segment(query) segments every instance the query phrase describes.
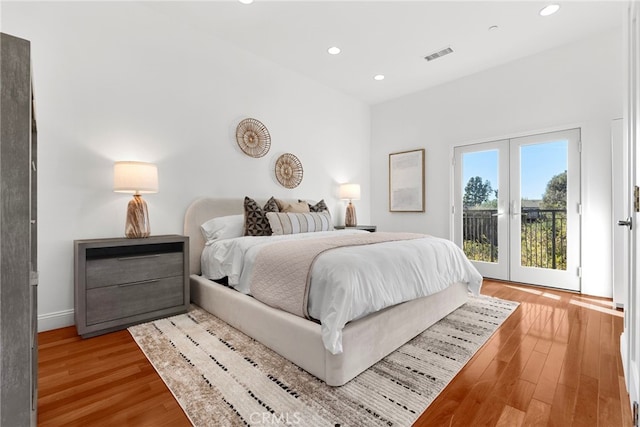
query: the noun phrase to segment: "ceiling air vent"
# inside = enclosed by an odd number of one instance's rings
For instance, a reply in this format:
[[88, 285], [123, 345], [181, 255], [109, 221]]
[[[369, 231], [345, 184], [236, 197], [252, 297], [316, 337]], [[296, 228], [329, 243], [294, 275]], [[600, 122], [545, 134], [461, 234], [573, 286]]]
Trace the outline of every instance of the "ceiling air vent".
[[453, 52], [452, 47], [448, 47], [446, 48], [431, 54], [424, 57], [427, 61], [431, 61], [441, 57], [449, 54]]

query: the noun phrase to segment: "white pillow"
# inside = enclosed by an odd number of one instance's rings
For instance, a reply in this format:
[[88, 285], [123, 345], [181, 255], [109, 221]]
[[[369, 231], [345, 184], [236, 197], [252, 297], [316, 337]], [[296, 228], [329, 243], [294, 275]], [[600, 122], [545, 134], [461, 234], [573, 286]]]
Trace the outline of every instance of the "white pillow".
[[274, 236], [275, 235], [293, 234], [311, 232], [328, 231], [334, 229], [329, 211], [314, 213], [284, 213], [268, 212], [266, 215]]
[[244, 227], [244, 215], [240, 214], [241, 215], [235, 215], [218, 217], [208, 220], [200, 226], [203, 236], [207, 245], [216, 240], [240, 237], [243, 235]]

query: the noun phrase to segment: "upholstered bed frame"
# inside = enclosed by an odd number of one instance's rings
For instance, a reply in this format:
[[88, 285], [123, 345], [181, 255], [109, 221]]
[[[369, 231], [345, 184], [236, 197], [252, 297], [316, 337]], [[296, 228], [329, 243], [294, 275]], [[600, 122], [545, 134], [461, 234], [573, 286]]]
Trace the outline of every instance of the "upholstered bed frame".
[[200, 258], [205, 243], [199, 226], [210, 218], [243, 213], [243, 199], [224, 199], [202, 198], [194, 201], [188, 208], [185, 215], [184, 232], [189, 238], [191, 298], [192, 302], [265, 345], [331, 386], [341, 386], [464, 303], [469, 298], [466, 284], [455, 283], [437, 294], [396, 305], [347, 324], [343, 330], [343, 353], [333, 356], [323, 345], [319, 324], [270, 307], [248, 296], [200, 276]]

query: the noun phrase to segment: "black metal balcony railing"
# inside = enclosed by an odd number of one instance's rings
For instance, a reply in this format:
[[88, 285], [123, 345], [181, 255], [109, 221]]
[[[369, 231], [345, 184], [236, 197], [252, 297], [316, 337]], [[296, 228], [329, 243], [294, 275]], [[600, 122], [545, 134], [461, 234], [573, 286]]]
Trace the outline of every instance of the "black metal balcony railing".
[[[567, 217], [565, 209], [551, 209], [523, 208], [521, 212], [521, 266], [566, 270], [566, 248]], [[499, 256], [497, 222], [498, 216], [497, 209], [465, 209], [463, 213], [463, 249], [469, 259], [478, 261], [497, 262]]]

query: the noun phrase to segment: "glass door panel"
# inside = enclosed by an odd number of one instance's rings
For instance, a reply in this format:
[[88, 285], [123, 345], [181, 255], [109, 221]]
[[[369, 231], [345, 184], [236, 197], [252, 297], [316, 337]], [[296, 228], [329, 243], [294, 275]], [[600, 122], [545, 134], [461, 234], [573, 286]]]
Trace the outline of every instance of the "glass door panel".
[[463, 153], [462, 159], [463, 177], [463, 183], [466, 182], [463, 193], [463, 249], [469, 260], [497, 263], [499, 257], [498, 244], [497, 219], [497, 200], [498, 150]]
[[509, 258], [507, 232], [507, 217], [504, 210], [507, 191], [500, 191], [507, 185], [508, 174], [500, 168], [508, 165], [507, 141], [498, 141], [455, 148], [456, 177], [455, 182], [456, 202], [453, 210], [461, 214], [455, 216], [454, 222], [456, 241], [483, 276], [507, 280]]
[[512, 255], [510, 270], [510, 280], [574, 290], [580, 290], [579, 268], [580, 264], [580, 178], [579, 147], [580, 131], [577, 129], [518, 138], [510, 140], [511, 163], [510, 196], [511, 201], [510, 240]]
[[567, 252], [566, 244], [567, 240], [566, 230], [567, 220], [567, 140], [561, 140], [544, 143], [520, 146], [520, 187], [521, 225], [520, 230], [521, 253], [520, 266], [566, 270]]

